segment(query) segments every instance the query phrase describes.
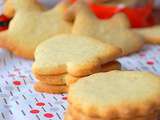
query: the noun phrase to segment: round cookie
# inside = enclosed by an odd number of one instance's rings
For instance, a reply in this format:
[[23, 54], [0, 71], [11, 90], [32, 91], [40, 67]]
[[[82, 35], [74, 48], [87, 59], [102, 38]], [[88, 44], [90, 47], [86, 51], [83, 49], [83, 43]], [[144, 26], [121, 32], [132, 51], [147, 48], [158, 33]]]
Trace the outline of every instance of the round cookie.
[[74, 76], [79, 77], [95, 73], [96, 70], [100, 68], [100, 66], [104, 64], [114, 60], [121, 55], [121, 49], [118, 48], [111, 45], [92, 38], [83, 36], [68, 34], [62, 34], [64, 35], [59, 35], [52, 37], [54, 38], [49, 39], [38, 46], [35, 52], [35, 61], [33, 65], [33, 72], [34, 74], [47, 75], [53, 75], [66, 74], [66, 73]]
[[68, 91], [68, 87], [66, 85], [62, 85], [58, 86], [57, 84], [57, 86], [46, 84], [42, 82], [37, 82], [36, 84], [35, 82], [34, 89], [39, 92], [43, 92], [53, 94], [67, 93]]
[[[96, 73], [101, 72], [106, 72], [114, 70], [120, 70], [121, 68], [121, 64], [119, 62], [115, 61], [109, 63], [107, 63], [101, 66], [99, 70], [96, 71]], [[67, 74], [65, 76], [65, 80], [67, 85], [70, 85], [74, 83], [81, 78], [83, 77], [75, 77], [71, 75]]]
[[[78, 119], [83, 120], [107, 120], [104, 118], [105, 119], [97, 117], [92, 117], [86, 116], [79, 111], [77, 111], [73, 108], [71, 109], [69, 108], [65, 114], [65, 120], [80, 120]], [[157, 120], [157, 118], [158, 118], [156, 114], [152, 115], [150, 114], [146, 116], [135, 116], [134, 118], [124, 119], [118, 118], [120, 119], [114, 119], [117, 120]], [[109, 120], [113, 120], [111, 119], [106, 119]]]
[[104, 118], [108, 119], [127, 118], [132, 118], [135, 116], [146, 116], [149, 114], [153, 114], [159, 110], [160, 104], [160, 77], [159, 77], [147, 72], [143, 72], [123, 71], [110, 71], [112, 72], [102, 73], [98, 73], [81, 79], [77, 82], [74, 84], [70, 86], [68, 99], [70, 104], [76, 109], [80, 111], [85, 115], [87, 116]]

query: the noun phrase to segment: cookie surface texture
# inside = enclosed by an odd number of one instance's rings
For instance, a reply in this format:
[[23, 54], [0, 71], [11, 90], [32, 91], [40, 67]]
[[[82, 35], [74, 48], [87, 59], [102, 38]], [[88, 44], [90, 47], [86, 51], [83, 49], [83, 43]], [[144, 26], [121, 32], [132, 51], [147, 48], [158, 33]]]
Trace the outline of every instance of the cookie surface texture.
[[39, 8], [37, 3], [33, 0], [14, 0], [14, 4], [16, 7], [16, 12], [14, 17], [11, 21], [9, 26], [9, 30], [7, 32], [7, 38], [9, 38], [5, 42], [7, 45], [1, 44], [5, 41], [1, 40], [3, 41], [0, 40], [0, 46], [4, 47], [7, 46], [7, 48], [17, 55], [30, 59], [34, 59], [34, 52], [38, 44], [55, 35], [65, 33], [70, 33], [71, 31], [72, 25], [64, 20], [63, 17], [65, 9], [69, 6], [64, 2], [58, 4], [55, 8], [48, 10], [44, 10]]
[[79, 36], [77, 35], [66, 34], [62, 35], [58, 35], [44, 42], [37, 47], [35, 54], [35, 61], [32, 69], [34, 74], [47, 75], [57, 75], [66, 73], [70, 74], [74, 76], [83, 76], [91, 74], [95, 72], [97, 68], [98, 68], [103, 64], [114, 60], [121, 55], [121, 49], [120, 49], [109, 44], [104, 43], [98, 40], [93, 39], [89, 37]]
[[144, 39], [146, 43], [153, 44], [160, 44], [160, 26], [155, 26], [153, 27], [145, 28], [135, 29], [135, 33], [136, 32], [141, 35]]
[[91, 11], [88, 7], [89, 6], [85, 5], [82, 1], [80, 4], [80, 2], [74, 7], [76, 11], [76, 13], [75, 22], [73, 28], [72, 33], [78, 35], [83, 35], [88, 36], [101, 40], [105, 42], [110, 43], [122, 49], [123, 51], [123, 55], [127, 55], [136, 52], [141, 49], [143, 45], [143, 41], [139, 35], [135, 33], [129, 28], [130, 26], [129, 22], [127, 18], [124, 14], [120, 13], [121, 14], [117, 14], [110, 19], [106, 20], [101, 20], [96, 17]]
[[160, 105], [160, 100], [159, 102], [160, 94], [160, 78], [150, 73], [144, 72], [122, 71], [110, 71], [112, 72], [103, 73], [99, 73], [83, 78], [74, 84], [70, 86], [68, 100], [71, 105], [76, 109], [82, 112], [84, 115], [94, 117], [98, 117], [111, 119], [128, 118], [132, 118], [136, 116], [146, 116], [149, 114], [153, 114], [159, 109]]
[[65, 85], [60, 85], [62, 86], [58, 85], [60, 86], [56, 85], [58, 86], [54, 85], [56, 86], [53, 85], [45, 84], [41, 82], [37, 82], [34, 86], [34, 88], [37, 92], [41, 92], [53, 94], [57, 94], [64, 93], [68, 92], [68, 87]]
[[[108, 63], [101, 66], [101, 68], [97, 71], [96, 72], [96, 73], [101, 72], [106, 72], [114, 70], [120, 70], [121, 68], [121, 64], [119, 62], [115, 61]], [[67, 74], [66, 74], [64, 78], [66, 82], [67, 85], [70, 85], [78, 81], [81, 77], [77, 77]], [[84, 77], [86, 77], [85, 75]]]

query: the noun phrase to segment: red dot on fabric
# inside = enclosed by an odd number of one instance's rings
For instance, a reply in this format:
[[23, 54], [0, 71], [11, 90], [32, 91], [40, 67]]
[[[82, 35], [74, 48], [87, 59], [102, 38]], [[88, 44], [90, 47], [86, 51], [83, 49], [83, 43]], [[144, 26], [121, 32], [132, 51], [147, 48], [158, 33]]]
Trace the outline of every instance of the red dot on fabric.
[[12, 82], [14, 83], [13, 84], [17, 86], [21, 85], [21, 82], [16, 80]]
[[34, 109], [29, 112], [33, 114], [38, 114], [40, 111], [36, 109]]
[[47, 118], [53, 118], [54, 116], [54, 115], [50, 113], [46, 113], [43, 115]]
[[67, 100], [67, 97], [64, 97], [61, 99], [66, 100]]
[[35, 104], [38, 106], [44, 106], [46, 104], [42, 102], [39, 102]]
[[155, 63], [152, 61], [147, 61], [148, 66], [149, 65], [153, 65]]

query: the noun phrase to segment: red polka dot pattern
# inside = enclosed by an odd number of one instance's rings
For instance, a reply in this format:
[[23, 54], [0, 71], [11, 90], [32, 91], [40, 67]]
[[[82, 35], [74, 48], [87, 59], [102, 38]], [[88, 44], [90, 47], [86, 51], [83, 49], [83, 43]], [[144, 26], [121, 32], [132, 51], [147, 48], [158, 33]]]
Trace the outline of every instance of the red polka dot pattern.
[[36, 103], [37, 106], [45, 106], [45, 103], [41, 102]]
[[38, 114], [40, 111], [36, 109], [33, 109], [29, 112], [33, 114]]
[[12, 82], [14, 83], [13, 84], [17, 86], [20, 86], [21, 84], [21, 82], [16, 80]]
[[46, 113], [43, 115], [47, 118], [53, 118], [54, 116], [54, 115], [50, 113]]

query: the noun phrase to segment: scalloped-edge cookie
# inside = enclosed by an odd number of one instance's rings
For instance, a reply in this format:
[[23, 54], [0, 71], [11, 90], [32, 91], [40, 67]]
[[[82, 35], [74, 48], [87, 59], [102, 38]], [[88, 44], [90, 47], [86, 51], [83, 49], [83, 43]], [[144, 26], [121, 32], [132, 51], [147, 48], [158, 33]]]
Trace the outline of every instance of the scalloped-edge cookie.
[[125, 71], [110, 71], [112, 72], [102, 73], [98, 73], [81, 79], [77, 82], [74, 84], [70, 86], [69, 91], [68, 100], [70, 104], [71, 105], [77, 110], [82, 112], [84, 115], [92, 117], [98, 117], [107, 119], [128, 118], [132, 118], [135, 116], [146, 116], [153, 113], [153, 114], [159, 110], [160, 106], [160, 77], [147, 72]]
[[37, 45], [51, 37], [52, 37], [59, 34], [67, 33], [71, 33], [72, 25], [72, 24], [68, 22], [63, 19], [64, 13], [68, 5], [66, 2], [62, 2], [57, 5], [56, 7], [49, 10], [42, 10], [38, 7], [34, 7], [37, 6], [41, 6], [34, 0], [14, 0], [14, 4], [16, 8], [16, 12], [14, 17], [11, 21], [9, 25], [9, 29], [7, 30], [5, 34], [7, 36], [4, 36], [4, 33], [0, 33], [0, 47], [2, 47], [10, 50], [15, 54], [19, 56], [21, 56], [25, 58], [32, 59], [34, 58], [34, 52], [37, 46]]
[[72, 6], [72, 8], [66, 15], [67, 16], [68, 14], [69, 18], [72, 18], [70, 14], [71, 14], [75, 13], [71, 11], [72, 10], [76, 11], [75, 16], [74, 24], [73, 26], [72, 33], [77, 35], [81, 35], [93, 37], [93, 38], [98, 39], [111, 44], [122, 49], [123, 53], [123, 55], [127, 55], [138, 51], [143, 47], [144, 43], [143, 39], [136, 33], [132, 31], [129, 27], [130, 27], [128, 19], [125, 15], [126, 14], [121, 13], [114, 15], [111, 19], [103, 20], [98, 19], [91, 11], [87, 5], [85, 4], [86, 3], [81, 1], [74, 5], [76, 6]]
[[55, 75], [66, 74], [64, 73], [70, 74], [74, 76], [83, 76], [88, 75], [93, 73], [102, 65], [106, 63], [108, 63], [114, 60], [122, 54], [121, 49], [120, 49], [109, 44], [104, 43], [98, 40], [88, 37], [76, 35], [68, 34], [64, 34], [62, 35], [58, 35], [49, 39], [38, 46], [35, 52], [35, 61], [32, 68], [34, 74], [41, 75]]
[[67, 93], [68, 91], [68, 87], [65, 85], [58, 85], [60, 86], [56, 85], [52, 85], [46, 84], [42, 82], [38, 82], [34, 84], [34, 88], [37, 92], [41, 92], [53, 94]]
[[[69, 107], [67, 110], [67, 112], [65, 114], [65, 120], [107, 120], [104, 118], [105, 119], [98, 117], [90, 117], [85, 115], [79, 111], [78, 111], [74, 108]], [[157, 120], [158, 119], [158, 115], [156, 114], [149, 114], [146, 116], [135, 116], [132, 118], [127, 118], [123, 119], [119, 118], [120, 119], [113, 119], [116, 120]], [[106, 119], [109, 120], [114, 120], [112, 119]]]
[[143, 37], [146, 43], [153, 44], [160, 44], [160, 26], [152, 26], [154, 27], [142, 28], [134, 29], [135, 33], [136, 32]]

